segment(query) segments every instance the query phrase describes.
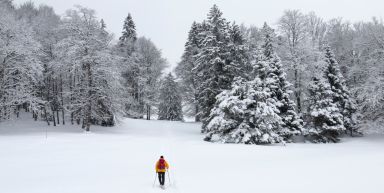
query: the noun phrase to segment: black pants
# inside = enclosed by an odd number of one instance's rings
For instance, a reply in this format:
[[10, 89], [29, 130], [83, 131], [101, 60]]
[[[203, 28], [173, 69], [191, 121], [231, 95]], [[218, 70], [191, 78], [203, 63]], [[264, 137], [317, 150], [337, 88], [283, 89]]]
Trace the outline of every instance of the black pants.
[[158, 176], [160, 185], [164, 185], [165, 179], [165, 172], [158, 172]]

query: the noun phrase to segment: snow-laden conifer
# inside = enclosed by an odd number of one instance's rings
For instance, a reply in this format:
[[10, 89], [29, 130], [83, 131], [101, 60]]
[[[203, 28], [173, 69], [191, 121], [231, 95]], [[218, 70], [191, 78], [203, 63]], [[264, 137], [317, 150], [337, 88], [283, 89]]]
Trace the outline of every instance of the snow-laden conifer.
[[283, 121], [279, 128], [279, 134], [283, 137], [288, 140], [291, 136], [301, 134], [303, 129], [303, 122], [297, 114], [295, 110], [295, 103], [291, 100], [290, 95], [292, 92], [290, 89], [291, 84], [287, 81], [286, 74], [282, 66], [280, 58], [277, 55], [274, 48], [274, 30], [265, 23], [262, 30], [264, 40], [264, 44], [262, 46], [262, 51], [263, 55], [259, 64], [258, 69], [259, 76], [262, 80], [265, 77], [270, 79], [268, 86], [272, 92], [271, 97], [275, 98], [279, 111], [279, 115]]
[[337, 104], [333, 101], [334, 96], [334, 92], [332, 90], [330, 85], [326, 79], [322, 77], [314, 77], [311, 83], [309, 88], [310, 98], [311, 103], [309, 107], [309, 111], [311, 118], [311, 123], [308, 132], [314, 142], [338, 142], [339, 140], [340, 133], [345, 130], [343, 123], [343, 117]]
[[[203, 121], [203, 127], [202, 132], [205, 132], [205, 127], [207, 123], [207, 119], [216, 101], [216, 97], [222, 90], [229, 89], [234, 78], [238, 76], [243, 76], [242, 69], [244, 67], [241, 61], [241, 49], [237, 49], [242, 44], [240, 35], [237, 30], [232, 30], [226, 19], [222, 17], [222, 13], [215, 4], [211, 9], [208, 15], [208, 19], [202, 25], [204, 31], [200, 33], [203, 35], [201, 42], [201, 48], [196, 61], [197, 64], [193, 70], [196, 75], [196, 79], [198, 84], [197, 91], [197, 96], [200, 110], [199, 114]], [[231, 37], [231, 32], [233, 33]]]
[[158, 119], [160, 120], [164, 120], [179, 121], [183, 120], [182, 105], [181, 103], [180, 88], [178, 84], [175, 80], [175, 79], [171, 73], [169, 73], [164, 79], [162, 82], [161, 88], [160, 89], [158, 113]]
[[136, 27], [135, 23], [134, 22], [130, 13], [129, 13], [127, 17], [124, 22], [123, 30], [122, 35], [119, 39], [122, 42], [129, 40], [135, 41], [137, 40]]
[[233, 143], [256, 144], [269, 144], [281, 142], [282, 138], [278, 134], [278, 125], [280, 125], [282, 120], [278, 114], [279, 112], [275, 99], [271, 96], [272, 92], [266, 85], [267, 82], [257, 78], [251, 81], [247, 81], [242, 78], [236, 78], [232, 85], [230, 90], [223, 91], [222, 93], [217, 96], [217, 101], [210, 115], [206, 129], [206, 136], [205, 140], [216, 142]]
[[187, 41], [185, 44], [184, 52], [181, 58], [181, 60], [178, 64], [175, 70], [176, 74], [180, 80], [180, 88], [181, 86], [183, 100], [187, 106], [186, 110], [188, 114], [195, 116], [195, 121], [200, 121], [199, 113], [200, 111], [198, 103], [198, 97], [197, 93], [198, 83], [196, 73], [192, 70], [196, 67], [197, 63], [196, 64], [197, 55], [200, 51], [201, 45], [200, 46], [201, 40], [201, 32], [203, 31], [202, 24], [195, 22], [194, 21], [189, 32]]
[[355, 114], [357, 110], [355, 101], [351, 96], [350, 92], [346, 85], [345, 80], [343, 76], [340, 71], [340, 66], [336, 60], [334, 55], [329, 46], [325, 46], [324, 59], [327, 66], [326, 66], [324, 74], [330, 85], [332, 92], [334, 93], [333, 98], [333, 102], [337, 104], [337, 106], [340, 110], [340, 111], [343, 116], [343, 123], [346, 129], [352, 134], [357, 131], [356, 125], [357, 121]]

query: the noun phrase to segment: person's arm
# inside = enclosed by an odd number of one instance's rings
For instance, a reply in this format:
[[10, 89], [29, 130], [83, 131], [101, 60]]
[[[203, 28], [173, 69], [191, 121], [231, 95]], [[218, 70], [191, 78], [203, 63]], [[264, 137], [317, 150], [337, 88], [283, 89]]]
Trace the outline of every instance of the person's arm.
[[169, 165], [166, 161], [165, 164], [165, 165], [167, 169], [169, 169]]

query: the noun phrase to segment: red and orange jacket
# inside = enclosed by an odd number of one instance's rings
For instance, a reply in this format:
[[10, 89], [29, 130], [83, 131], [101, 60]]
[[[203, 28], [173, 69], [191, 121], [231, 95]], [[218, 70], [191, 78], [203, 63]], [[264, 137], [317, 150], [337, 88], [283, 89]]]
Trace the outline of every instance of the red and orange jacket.
[[164, 163], [164, 167], [165, 166], [162, 170], [160, 167], [160, 163], [161, 159], [157, 161], [155, 168], [156, 172], [166, 172], [166, 171], [169, 167], [168, 163], [163, 159]]

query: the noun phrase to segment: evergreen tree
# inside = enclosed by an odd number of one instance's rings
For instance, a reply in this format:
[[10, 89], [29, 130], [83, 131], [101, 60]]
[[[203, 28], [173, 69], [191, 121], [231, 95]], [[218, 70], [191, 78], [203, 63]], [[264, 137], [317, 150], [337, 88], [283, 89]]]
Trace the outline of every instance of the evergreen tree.
[[158, 119], [160, 120], [164, 120], [179, 121], [183, 120], [182, 108], [180, 92], [179, 87], [177, 83], [171, 73], [169, 73], [164, 79], [161, 86], [160, 90], [159, 103], [160, 101], [159, 108], [159, 115]]
[[282, 138], [278, 135], [277, 130], [278, 127], [281, 123], [281, 119], [277, 112], [279, 112], [275, 98], [271, 97], [272, 92], [267, 86], [268, 82], [257, 78], [251, 81], [247, 81], [242, 78], [236, 78], [234, 81], [230, 90], [226, 90], [217, 96], [217, 101], [210, 115], [206, 128], [206, 136], [205, 140], [215, 142], [254, 144], [268, 144], [281, 142]]
[[101, 19], [100, 24], [101, 29], [104, 30], [105, 30], [107, 26], [106, 25], [106, 24], [103, 19]]
[[308, 133], [311, 137], [314, 142], [338, 142], [340, 133], [345, 130], [343, 123], [343, 117], [338, 106], [333, 99], [335, 95], [326, 79], [314, 77], [309, 87], [310, 99], [311, 103], [309, 107], [309, 111], [311, 118], [311, 128], [309, 128]]
[[128, 14], [128, 15], [124, 22], [122, 35], [119, 39], [118, 48], [119, 53], [124, 57], [131, 57], [135, 50], [135, 44], [137, 40], [136, 27], [131, 15], [132, 14]]
[[[185, 46], [185, 51], [181, 61], [176, 69], [177, 75], [182, 79], [183, 87], [187, 104], [194, 104], [195, 110], [196, 121], [202, 120], [205, 123], [215, 102], [217, 96], [222, 90], [229, 89], [234, 78], [238, 76], [247, 77], [251, 68], [248, 56], [248, 49], [246, 45], [246, 41], [241, 31], [239, 26], [234, 23], [231, 26], [228, 21], [222, 17], [222, 13], [215, 4], [211, 9], [206, 20], [200, 24], [194, 22], [189, 33], [188, 40]], [[203, 126], [203, 133], [205, 124]]]
[[124, 85], [126, 89], [125, 97], [131, 99], [125, 105], [124, 112], [125, 110], [125, 116], [136, 118], [142, 118], [143, 109], [143, 105], [140, 101], [140, 90], [139, 85], [140, 73], [140, 67], [138, 62], [138, 55], [139, 54], [135, 53], [137, 46], [137, 39], [136, 28], [133, 19], [129, 13], [124, 22], [122, 35], [119, 39], [119, 41], [115, 48], [115, 53], [122, 58], [121, 66], [122, 76], [124, 80]]
[[222, 13], [215, 4], [211, 9], [208, 15], [208, 19], [203, 25], [205, 30], [203, 34], [204, 34], [201, 44], [202, 45], [200, 53], [197, 56], [196, 66], [193, 70], [196, 75], [196, 79], [198, 84], [197, 92], [197, 96], [200, 110], [199, 115], [202, 119], [203, 123], [203, 127], [202, 132], [205, 132], [205, 127], [207, 123], [207, 119], [216, 101], [216, 97], [222, 90], [229, 89], [234, 78], [241, 75], [241, 64], [234, 60], [230, 48], [231, 42], [230, 27], [226, 19], [222, 17]]
[[295, 106], [294, 102], [290, 99], [290, 95], [292, 92], [290, 89], [291, 84], [286, 80], [286, 74], [283, 69], [281, 63], [280, 58], [276, 54], [274, 48], [273, 42], [274, 34], [274, 30], [265, 23], [262, 31], [264, 36], [264, 43], [262, 46], [263, 55], [261, 64], [259, 68], [260, 77], [262, 80], [264, 76], [270, 78], [269, 85], [270, 88], [273, 93], [271, 97], [274, 97], [278, 104], [279, 113], [284, 123], [280, 126], [279, 134], [287, 140], [293, 135], [297, 135], [302, 133], [302, 128], [303, 122], [300, 118], [295, 111]]
[[246, 40], [242, 31], [241, 31], [239, 26], [234, 22], [233, 22], [229, 29], [230, 39], [228, 46], [227, 50], [228, 49], [230, 53], [230, 56], [226, 59], [230, 62], [234, 72], [236, 73], [236, 76], [241, 76], [247, 79], [250, 79], [251, 74], [252, 70], [252, 66], [250, 62], [251, 59], [249, 55], [250, 49], [247, 44]]
[[197, 54], [199, 54], [201, 46], [200, 32], [204, 31], [203, 30], [202, 25], [194, 21], [188, 34], [188, 39], [185, 45], [185, 49], [180, 62], [177, 66], [175, 70], [176, 75], [181, 79], [181, 87], [183, 95], [184, 100], [187, 104], [191, 106], [191, 108], [186, 110], [188, 111], [192, 110], [192, 113], [195, 117], [196, 122], [200, 121], [200, 117], [198, 115], [199, 111], [197, 90], [198, 84], [197, 85], [196, 75], [193, 70], [196, 66], [196, 58]]
[[130, 13], [129, 13], [127, 17], [124, 22], [123, 30], [122, 35], [119, 39], [122, 42], [124, 42], [128, 40], [136, 41], [137, 40], [136, 27], [134, 22]]
[[343, 116], [343, 123], [345, 127], [350, 133], [357, 132], [356, 127], [357, 121], [354, 115], [357, 110], [355, 102], [352, 98], [346, 85], [345, 80], [342, 74], [341, 74], [339, 65], [335, 58], [335, 57], [329, 46], [326, 46], [324, 55], [327, 66], [324, 73], [330, 85], [332, 92], [334, 93], [333, 98], [333, 102], [336, 103], [340, 111]]
[[205, 33], [205, 37], [202, 41], [203, 46], [200, 53], [198, 54], [197, 65], [194, 69], [199, 83], [198, 88], [198, 99], [200, 110], [199, 114], [202, 118], [203, 124], [203, 133], [207, 122], [206, 121], [216, 101], [216, 96], [220, 93], [222, 89], [228, 89], [231, 82], [231, 78], [226, 76], [224, 70], [228, 64], [226, 63], [225, 59], [228, 54], [228, 50], [225, 49], [226, 45], [229, 41], [228, 24], [226, 20], [222, 17], [222, 13], [215, 4], [211, 9], [208, 15], [207, 25], [208, 29]]

